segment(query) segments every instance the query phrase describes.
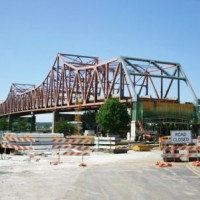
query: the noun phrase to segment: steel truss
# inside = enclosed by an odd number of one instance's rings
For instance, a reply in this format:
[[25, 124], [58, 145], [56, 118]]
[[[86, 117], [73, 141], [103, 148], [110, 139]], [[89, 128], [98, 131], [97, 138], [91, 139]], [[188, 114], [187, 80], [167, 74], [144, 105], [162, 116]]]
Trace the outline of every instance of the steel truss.
[[128, 57], [121, 57], [112, 59], [106, 62], [99, 62], [98, 57], [94, 57], [66, 54], [58, 53], [52, 67], [44, 81], [38, 86], [27, 84], [13, 84], [8, 95], [6, 100], [0, 104], [0, 116], [12, 114], [27, 113], [33, 112], [36, 113], [48, 112], [56, 110], [74, 110], [77, 106], [76, 99], [79, 99], [79, 106], [82, 108], [93, 108], [98, 107], [104, 103], [109, 97], [118, 98], [120, 102], [131, 102], [136, 101], [145, 96], [158, 99], [166, 99], [171, 97], [169, 92], [172, 92], [177, 101], [180, 101], [181, 82], [184, 82], [189, 89], [193, 97], [194, 102], [197, 103], [197, 98], [180, 64], [176, 63], [158, 61], [154, 60], [141, 59]]

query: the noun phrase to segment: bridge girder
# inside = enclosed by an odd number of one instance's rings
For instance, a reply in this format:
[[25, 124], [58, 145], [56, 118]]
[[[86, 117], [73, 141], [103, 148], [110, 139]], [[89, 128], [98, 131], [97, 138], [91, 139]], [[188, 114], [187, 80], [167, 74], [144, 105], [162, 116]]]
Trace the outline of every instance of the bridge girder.
[[176, 63], [126, 57], [114, 58], [106, 62], [99, 62], [98, 57], [84, 56], [58, 53], [51, 69], [42, 83], [38, 86], [27, 84], [13, 84], [8, 95], [6, 100], [0, 104], [0, 116], [21, 113], [21, 114], [31, 112], [38, 113], [57, 110], [73, 110], [77, 107], [76, 100], [78, 97], [81, 108], [98, 107], [104, 103], [109, 97], [117, 98], [122, 102], [133, 102], [144, 96], [150, 96], [157, 99], [163, 99], [170, 98], [170, 92], [172, 91], [177, 101], [180, 101], [180, 93], [181, 87], [180, 82], [184, 82], [189, 88], [193, 96], [195, 103], [197, 100], [196, 96], [180, 64]]

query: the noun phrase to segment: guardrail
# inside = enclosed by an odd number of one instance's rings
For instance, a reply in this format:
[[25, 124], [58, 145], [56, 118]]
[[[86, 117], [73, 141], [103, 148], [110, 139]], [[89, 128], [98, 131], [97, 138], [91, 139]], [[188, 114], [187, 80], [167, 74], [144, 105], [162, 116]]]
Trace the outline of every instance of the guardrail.
[[95, 137], [95, 148], [99, 150], [100, 149], [114, 150], [115, 148], [116, 142], [116, 138], [114, 137]]

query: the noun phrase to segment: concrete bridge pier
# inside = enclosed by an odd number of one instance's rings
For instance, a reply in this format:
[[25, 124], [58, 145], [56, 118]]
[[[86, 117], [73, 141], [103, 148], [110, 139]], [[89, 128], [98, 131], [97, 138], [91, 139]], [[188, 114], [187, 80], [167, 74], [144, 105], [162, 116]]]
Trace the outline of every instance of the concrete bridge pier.
[[133, 120], [131, 122], [131, 127], [130, 140], [131, 140], [135, 141], [136, 137], [136, 122], [137, 121]]
[[30, 132], [35, 132], [36, 130], [36, 118], [34, 114], [33, 113], [30, 119], [31, 121], [31, 128]]
[[52, 116], [52, 133], [55, 133], [55, 123], [61, 119], [64, 120], [68, 121], [68, 122], [76, 120], [75, 119], [75, 114], [67, 113], [68, 112], [63, 112], [53, 111]]
[[59, 112], [57, 111], [53, 111], [52, 116], [52, 133], [55, 133], [55, 124], [59, 119]]

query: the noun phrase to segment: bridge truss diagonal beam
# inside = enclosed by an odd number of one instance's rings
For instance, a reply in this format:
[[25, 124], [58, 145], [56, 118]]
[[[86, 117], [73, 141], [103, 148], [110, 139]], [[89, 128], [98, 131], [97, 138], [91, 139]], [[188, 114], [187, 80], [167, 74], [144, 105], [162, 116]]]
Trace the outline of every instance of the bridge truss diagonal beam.
[[0, 104], [0, 116], [23, 113], [22, 114], [33, 112], [35, 113], [50, 112], [56, 110], [75, 110], [77, 106], [76, 101], [78, 98], [81, 108], [97, 108], [105, 102], [109, 97], [118, 98], [120, 102], [124, 102], [128, 103], [135, 101], [144, 96], [150, 96], [157, 99], [169, 98], [172, 91], [178, 102], [180, 98], [181, 83], [184, 82], [191, 92], [195, 100], [197, 99], [195, 94], [180, 64], [176, 63], [128, 57], [124, 57], [114, 58], [105, 62], [100, 62], [98, 57], [85, 56], [69, 54], [58, 53], [51, 69], [42, 83], [37, 86], [30, 84], [13, 84], [8, 95], [6, 100]]

